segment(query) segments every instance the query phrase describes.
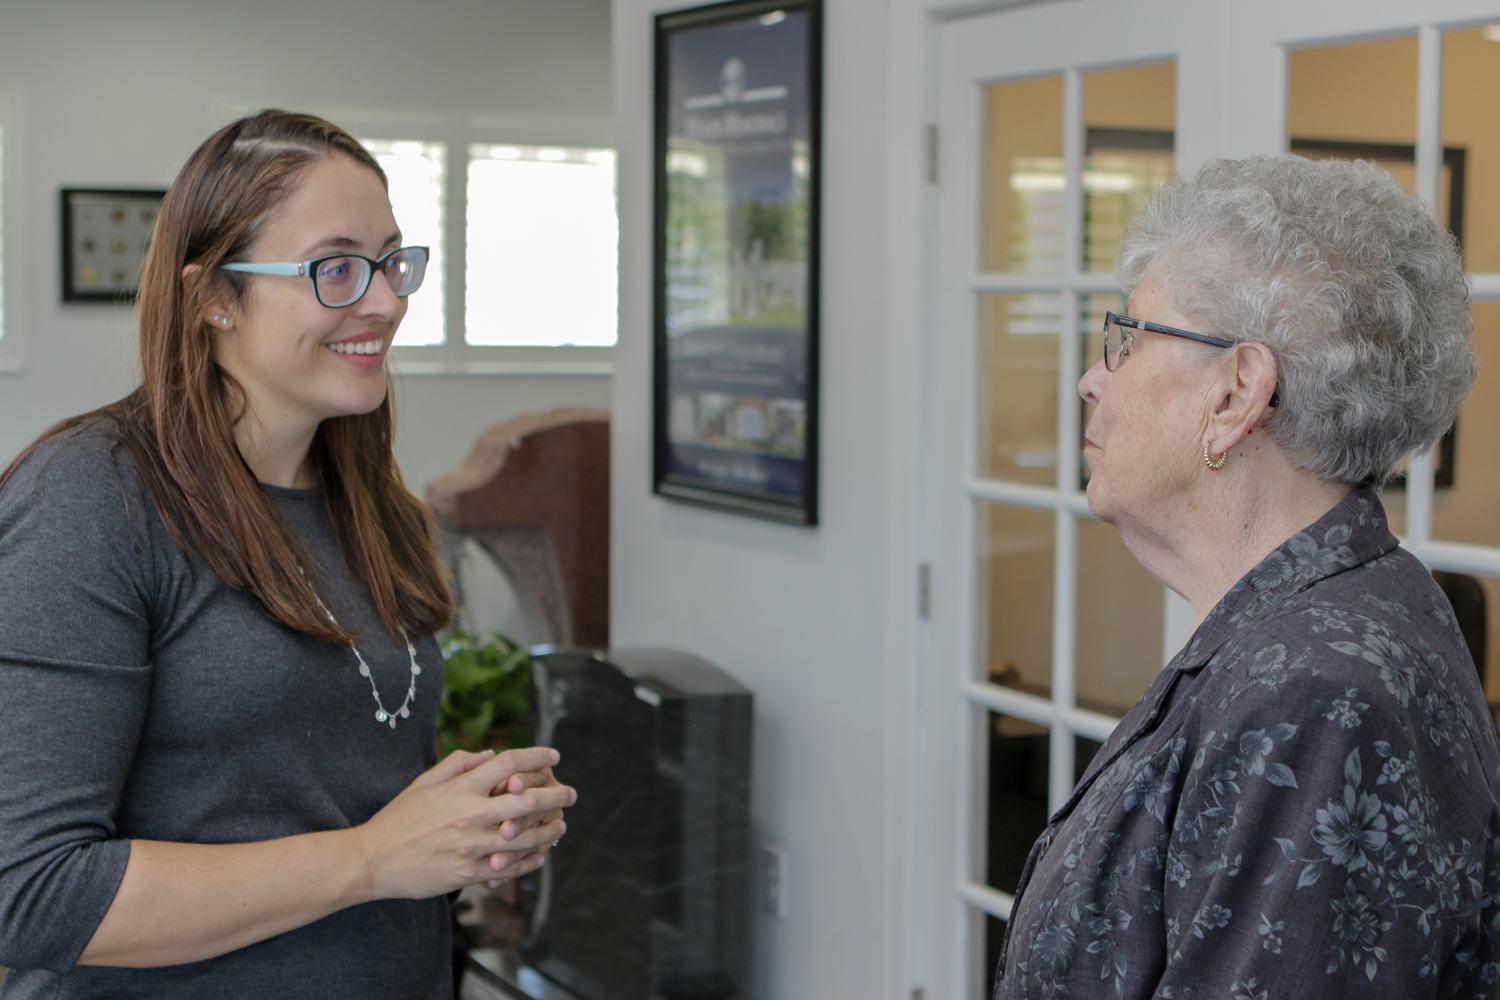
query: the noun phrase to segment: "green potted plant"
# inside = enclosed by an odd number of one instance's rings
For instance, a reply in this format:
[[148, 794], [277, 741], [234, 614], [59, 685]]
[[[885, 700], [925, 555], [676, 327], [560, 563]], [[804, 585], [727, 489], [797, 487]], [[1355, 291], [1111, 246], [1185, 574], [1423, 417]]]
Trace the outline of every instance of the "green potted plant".
[[496, 633], [485, 643], [459, 630], [451, 633], [442, 648], [446, 669], [445, 687], [438, 714], [438, 740], [440, 753], [445, 755], [459, 748], [475, 752], [490, 748], [498, 751], [526, 742], [529, 731], [528, 694], [530, 683], [530, 656], [506, 635]]

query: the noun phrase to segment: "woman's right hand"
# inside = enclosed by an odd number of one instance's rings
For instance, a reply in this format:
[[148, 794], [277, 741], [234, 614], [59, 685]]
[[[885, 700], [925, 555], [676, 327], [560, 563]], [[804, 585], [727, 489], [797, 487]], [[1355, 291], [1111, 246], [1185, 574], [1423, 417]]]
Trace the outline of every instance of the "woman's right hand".
[[[495, 854], [526, 855], [513, 867], [507, 866], [507, 879], [536, 869], [545, 858], [541, 849], [562, 835], [564, 827], [559, 811], [577, 801], [573, 788], [555, 783], [536, 785], [527, 782], [519, 795], [509, 790], [524, 783], [510, 778], [548, 769], [560, 759], [555, 749], [539, 747], [505, 751], [497, 756], [455, 752], [420, 776], [365, 824], [351, 831], [368, 873], [370, 898], [427, 898], [497, 877], [489, 859]], [[502, 823], [537, 816], [546, 817], [509, 840], [501, 834]]]

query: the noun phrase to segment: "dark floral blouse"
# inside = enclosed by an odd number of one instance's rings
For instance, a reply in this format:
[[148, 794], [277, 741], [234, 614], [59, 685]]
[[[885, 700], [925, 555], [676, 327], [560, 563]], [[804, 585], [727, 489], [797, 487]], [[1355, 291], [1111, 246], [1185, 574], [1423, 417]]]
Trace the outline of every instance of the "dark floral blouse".
[[1170, 998], [1174, 1000], [1292, 1000], [1304, 997], [1500, 997], [1500, 748], [1473, 664], [1446, 599], [1420, 561], [1397, 547], [1375, 493], [1360, 489], [1264, 559], [1225, 596], [1113, 733], [1032, 851], [1023, 874], [997, 975], [996, 998]]

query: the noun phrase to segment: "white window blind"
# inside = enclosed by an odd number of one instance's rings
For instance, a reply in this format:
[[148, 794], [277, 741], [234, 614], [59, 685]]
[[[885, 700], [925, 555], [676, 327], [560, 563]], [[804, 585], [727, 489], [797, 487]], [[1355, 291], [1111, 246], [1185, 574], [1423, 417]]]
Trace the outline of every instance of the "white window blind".
[[469, 147], [466, 244], [467, 250], [465, 320], [467, 343], [478, 346], [612, 346], [617, 340], [618, 225], [614, 150], [489, 144], [474, 144]]

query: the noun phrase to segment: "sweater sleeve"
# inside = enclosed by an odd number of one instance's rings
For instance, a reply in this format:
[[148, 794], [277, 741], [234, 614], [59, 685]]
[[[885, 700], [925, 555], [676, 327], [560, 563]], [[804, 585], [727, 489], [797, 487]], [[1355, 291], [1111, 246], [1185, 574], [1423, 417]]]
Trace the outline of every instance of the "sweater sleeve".
[[0, 965], [63, 972], [77, 961], [112, 902], [128, 861], [130, 844], [116, 835], [115, 818], [146, 717], [150, 685], [150, 599], [153, 558], [144, 497], [124, 459], [111, 454], [109, 442], [95, 434], [76, 434], [49, 442], [27, 460], [0, 492], [0, 696]]

